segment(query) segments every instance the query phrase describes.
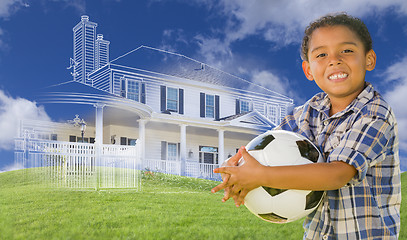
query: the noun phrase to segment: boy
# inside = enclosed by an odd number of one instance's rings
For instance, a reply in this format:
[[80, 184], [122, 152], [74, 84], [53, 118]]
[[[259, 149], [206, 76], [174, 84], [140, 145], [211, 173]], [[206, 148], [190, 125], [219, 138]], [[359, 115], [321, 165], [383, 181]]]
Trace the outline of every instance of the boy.
[[[228, 165], [214, 170], [223, 175], [223, 182], [212, 190], [212, 193], [225, 188], [224, 202], [232, 196], [237, 206], [241, 205], [246, 194], [251, 190], [260, 186], [265, 186], [282, 189], [326, 190], [326, 196], [320, 206], [304, 220], [304, 239], [397, 239], [400, 227], [400, 214], [401, 192], [398, 146], [397, 125], [394, 115], [390, 107], [365, 79], [366, 71], [374, 70], [376, 58], [369, 32], [362, 21], [345, 14], [325, 16], [310, 24], [305, 31], [301, 52], [303, 61], [302, 68], [308, 80], [313, 81], [325, 92], [316, 95], [303, 105], [294, 109], [293, 113], [287, 116], [278, 128], [297, 132], [307, 137], [317, 145], [323, 153], [326, 162], [306, 165], [294, 166], [267, 167], [260, 164], [242, 147], [237, 154], [228, 161]], [[238, 161], [243, 156], [246, 164], [236, 167]]]

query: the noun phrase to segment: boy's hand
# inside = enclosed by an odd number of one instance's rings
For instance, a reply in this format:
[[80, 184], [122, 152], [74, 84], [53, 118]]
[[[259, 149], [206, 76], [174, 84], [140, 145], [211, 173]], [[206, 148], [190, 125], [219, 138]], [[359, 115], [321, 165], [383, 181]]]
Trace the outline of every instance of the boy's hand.
[[[238, 153], [233, 156], [223, 163], [221, 167], [235, 167], [237, 166], [239, 161], [242, 157], [241, 151], [239, 149]], [[222, 198], [222, 202], [224, 202], [228, 200], [231, 197], [230, 192], [230, 187], [226, 187], [225, 189], [224, 187], [224, 197]], [[229, 174], [221, 173], [221, 177], [223, 181], [223, 183], [227, 183], [230, 177], [230, 175]], [[215, 192], [213, 189], [212, 192]]]
[[254, 158], [247, 152], [245, 148], [241, 148], [238, 153], [233, 157], [237, 157], [240, 153], [245, 162], [243, 165], [237, 167], [235, 166], [231, 166], [221, 167], [213, 170], [216, 173], [220, 173], [226, 175], [228, 175], [221, 184], [212, 189], [212, 192], [216, 192], [222, 189], [225, 189], [225, 195], [222, 201], [226, 201], [232, 196], [234, 200], [237, 207], [244, 203], [244, 199], [248, 192], [255, 188], [260, 186], [261, 175], [261, 171], [264, 166], [262, 165]]

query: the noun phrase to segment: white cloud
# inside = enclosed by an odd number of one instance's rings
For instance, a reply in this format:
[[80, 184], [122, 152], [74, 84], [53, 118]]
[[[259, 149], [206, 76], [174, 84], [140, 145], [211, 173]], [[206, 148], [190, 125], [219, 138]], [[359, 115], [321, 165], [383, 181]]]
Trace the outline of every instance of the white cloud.
[[[403, 0], [392, 0], [388, 1], [376, 0], [339, 0], [334, 2], [322, 0], [307, 1], [303, 0], [279, 1], [255, 0], [251, 1], [243, 0], [223, 0], [216, 7], [212, 7], [211, 10], [216, 10], [222, 14], [228, 19], [223, 29], [214, 30], [214, 37], [208, 36], [204, 37], [198, 36], [202, 53], [206, 54], [210, 57], [215, 54], [222, 54], [231, 52], [230, 46], [233, 42], [244, 39], [252, 35], [256, 35], [279, 46], [284, 46], [293, 43], [300, 43], [304, 28], [313, 20], [328, 13], [345, 11], [352, 15], [359, 17], [371, 16], [391, 9], [401, 15], [407, 15], [407, 1]], [[212, 52], [208, 51], [208, 46], [215, 46], [219, 46], [212, 49]], [[219, 32], [224, 34], [219, 36]]]
[[37, 106], [37, 104], [26, 99], [22, 98], [15, 98], [8, 96], [1, 90], [0, 91], [0, 149], [9, 150], [13, 149], [14, 145], [14, 139], [17, 135], [20, 120], [28, 119], [33, 120], [43, 120], [50, 121], [50, 118], [47, 114], [42, 106]]
[[199, 47], [199, 51], [198, 54], [199, 54], [205, 58], [204, 61], [210, 65], [214, 66], [221, 69], [225, 67], [226, 62], [230, 62], [233, 57], [232, 52], [229, 47], [227, 43], [218, 39], [214, 38], [207, 38], [201, 35], [199, 35], [194, 38], [198, 41], [197, 42]]
[[1, 0], [0, 3], [0, 18], [6, 18], [8, 17], [20, 8], [27, 5], [21, 0]]
[[223, 13], [229, 16], [229, 20], [225, 30], [225, 43], [231, 43], [237, 40], [243, 39], [253, 34], [263, 36], [264, 39], [283, 46], [294, 42], [301, 42], [301, 37], [304, 29], [311, 21], [323, 15], [334, 12], [340, 12], [345, 11], [352, 15], [359, 17], [371, 16], [386, 11], [390, 9], [401, 15], [407, 15], [407, 1], [403, 0], [391, 0], [387, 1], [377, 0], [361, 0], [357, 1], [351, 0], [339, 0], [334, 2], [322, 0], [307, 1], [303, 0], [279, 1], [255, 0], [256, 1], [236, 0], [223, 0], [220, 5]]
[[251, 82], [264, 87], [278, 93], [288, 93], [290, 88], [285, 80], [281, 78], [269, 71], [263, 70], [261, 71], [255, 71], [251, 73], [252, 77]]
[[[360, 18], [375, 17], [390, 11], [399, 15], [407, 15], [407, 1], [403, 0], [390, 0], [386, 1], [378, 0], [339, 0], [334, 2], [322, 0], [315, 0], [311, 1], [305, 0], [276, 1], [260, 0], [246, 1], [248, 0], [222, 0], [216, 5], [211, 5], [208, 9], [227, 18], [225, 23], [205, 36], [198, 34], [195, 38], [199, 48], [199, 55], [198, 59], [202, 59], [207, 63], [221, 69], [227, 69], [231, 72], [241, 72], [238, 66], [245, 65], [244, 59], [240, 59], [233, 50], [234, 43], [254, 36], [265, 41], [270, 42], [270, 46], [278, 48], [292, 44], [299, 44], [302, 39], [304, 29], [310, 22], [319, 17], [329, 13], [340, 12], [346, 12]], [[284, 82], [284, 79], [277, 78], [275, 72], [266, 71], [261, 69], [261, 66], [256, 66], [254, 70], [249, 71], [249, 77], [256, 81], [260, 81], [262, 84], [269, 85], [278, 92], [288, 95], [295, 96]], [[263, 79], [275, 79], [267, 83], [260, 79], [266, 75], [270, 75]], [[194, 0], [198, 3], [202, 3], [203, 0]]]
[[388, 67], [382, 76], [385, 78], [385, 84], [388, 86], [394, 86], [388, 90], [384, 93], [384, 97], [394, 110], [397, 119], [399, 132], [400, 144], [400, 149], [407, 149], [407, 132], [405, 131], [407, 128], [407, 109], [404, 105], [407, 101], [407, 77], [405, 74], [405, 67], [407, 64], [407, 56], [406, 56], [398, 62]]

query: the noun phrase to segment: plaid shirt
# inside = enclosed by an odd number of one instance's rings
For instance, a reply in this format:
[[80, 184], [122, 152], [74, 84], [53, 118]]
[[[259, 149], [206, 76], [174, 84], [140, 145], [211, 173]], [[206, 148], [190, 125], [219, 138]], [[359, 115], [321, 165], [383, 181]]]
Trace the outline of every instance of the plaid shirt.
[[326, 191], [326, 196], [320, 206], [305, 219], [304, 225], [305, 233], [303, 239], [397, 239], [400, 227], [400, 214], [401, 194], [400, 171], [398, 151], [398, 138], [397, 123], [391, 108], [373, 88], [370, 84], [366, 82], [366, 87], [352, 103], [344, 110], [329, 117], [330, 103], [329, 99], [325, 93], [319, 93], [302, 106], [295, 108], [292, 114], [287, 116], [278, 128], [297, 132], [307, 137], [317, 145], [324, 154], [326, 162], [343, 161], [355, 167], [357, 173], [352, 180], [340, 189]]

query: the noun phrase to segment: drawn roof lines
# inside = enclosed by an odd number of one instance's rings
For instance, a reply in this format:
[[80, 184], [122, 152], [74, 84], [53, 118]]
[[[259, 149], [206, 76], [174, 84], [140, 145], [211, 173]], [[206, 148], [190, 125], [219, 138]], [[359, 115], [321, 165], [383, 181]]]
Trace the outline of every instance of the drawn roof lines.
[[249, 81], [218, 69], [204, 63], [180, 54], [142, 45], [110, 61], [111, 64], [127, 66], [150, 71], [182, 78], [194, 80], [237, 89], [248, 90], [276, 97], [288, 101], [292, 101], [289, 97], [273, 91], [262, 86], [253, 83]]

